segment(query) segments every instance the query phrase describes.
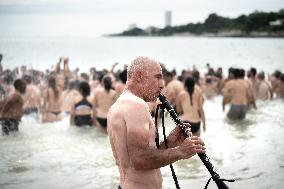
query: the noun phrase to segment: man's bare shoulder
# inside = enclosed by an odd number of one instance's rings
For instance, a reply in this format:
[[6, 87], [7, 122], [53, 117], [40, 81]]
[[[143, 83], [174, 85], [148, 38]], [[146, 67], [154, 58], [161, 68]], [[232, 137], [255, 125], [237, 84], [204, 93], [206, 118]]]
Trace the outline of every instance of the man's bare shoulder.
[[132, 94], [127, 94], [123, 93], [116, 101], [111, 107], [108, 114], [108, 119], [115, 119], [117, 118], [125, 120], [129, 118], [129, 115], [131, 115], [131, 117], [135, 117], [135, 115], [143, 115], [146, 111], [150, 112], [148, 104], [143, 100], [139, 98]]
[[235, 80], [233, 79], [234, 80], [230, 80], [226, 82], [224, 87], [227, 88], [228, 88], [235, 85]]
[[139, 98], [132, 94], [127, 94], [123, 93], [116, 101], [111, 107], [109, 110], [107, 118], [108, 118], [108, 122], [110, 123], [110, 128], [115, 128], [118, 126], [124, 125], [125, 122], [129, 121], [129, 118], [136, 118], [137, 116], [135, 115], [144, 115], [141, 112], [149, 111], [149, 107], [145, 101]]
[[138, 110], [135, 108], [148, 108], [148, 104], [142, 99], [130, 93], [124, 93], [122, 94], [121, 94], [117, 101], [118, 104], [122, 106], [126, 107], [130, 110], [134, 109]]
[[239, 81], [243, 84], [241, 85], [243, 85], [248, 88], [249, 86], [250, 88], [250, 82], [247, 80], [246, 80], [243, 79]]

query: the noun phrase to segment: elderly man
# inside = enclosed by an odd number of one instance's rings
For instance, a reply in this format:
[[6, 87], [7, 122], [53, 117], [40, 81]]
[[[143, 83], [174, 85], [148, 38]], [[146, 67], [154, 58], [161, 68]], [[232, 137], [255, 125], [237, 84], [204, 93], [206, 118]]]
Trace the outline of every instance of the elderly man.
[[185, 138], [178, 125], [167, 138], [169, 148], [166, 149], [165, 144], [161, 142], [159, 150], [155, 144], [155, 128], [147, 102], [155, 102], [164, 85], [161, 66], [155, 61], [146, 57], [137, 57], [128, 68], [126, 88], [115, 103], [111, 107], [108, 114], [107, 119], [108, 126], [107, 127], [114, 157], [120, 173], [120, 187], [123, 189], [162, 189], [162, 176], [159, 168], [170, 164], [176, 161], [189, 158], [198, 153], [205, 153], [205, 149], [203, 141], [198, 137]]

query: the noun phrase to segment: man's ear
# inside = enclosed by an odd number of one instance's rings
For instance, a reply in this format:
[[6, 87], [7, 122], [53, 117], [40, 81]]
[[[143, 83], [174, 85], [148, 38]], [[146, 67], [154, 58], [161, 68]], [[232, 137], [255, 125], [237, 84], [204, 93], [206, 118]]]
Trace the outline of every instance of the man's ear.
[[143, 80], [143, 75], [142, 70], [137, 70], [139, 71], [136, 71], [134, 75], [135, 79], [138, 83], [141, 83]]

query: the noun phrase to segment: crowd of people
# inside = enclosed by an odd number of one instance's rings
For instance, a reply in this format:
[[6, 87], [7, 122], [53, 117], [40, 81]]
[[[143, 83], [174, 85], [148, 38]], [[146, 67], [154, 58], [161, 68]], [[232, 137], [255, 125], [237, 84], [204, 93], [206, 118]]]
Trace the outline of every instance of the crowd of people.
[[[183, 70], [179, 76], [175, 70], [168, 70], [165, 65], [146, 57], [139, 57], [135, 59], [121, 70], [115, 71], [116, 62], [110, 70], [98, 70], [91, 68], [89, 73], [79, 73], [79, 69], [69, 70], [69, 58], [60, 58], [52, 70], [43, 71], [32, 69], [28, 69], [24, 66], [11, 70], [3, 68], [1, 62], [2, 56], [0, 56], [0, 121], [3, 135], [8, 135], [12, 131], [18, 131], [20, 122], [23, 116], [31, 115], [39, 115], [41, 123], [58, 122], [65, 116], [69, 116], [71, 125], [80, 126], [95, 126], [108, 134], [114, 157], [120, 173], [120, 188], [162, 188], [162, 182], [161, 173], [159, 168], [182, 159], [187, 159], [198, 153], [205, 153], [204, 143], [200, 137], [200, 133], [206, 131], [206, 117], [204, 107], [204, 102], [213, 98], [217, 95], [223, 95], [222, 106], [224, 111], [227, 104], [231, 105], [226, 117], [235, 120], [241, 120], [245, 118], [247, 112], [252, 108], [257, 109], [257, 100], [263, 101], [278, 98], [284, 99], [284, 73], [278, 70], [267, 77], [263, 71], [257, 72], [256, 68], [251, 68], [246, 72], [241, 68], [229, 68], [227, 77], [225, 77], [222, 68], [213, 69], [208, 63], [208, 71], [202, 75], [197, 68]], [[164, 141], [158, 144], [155, 138], [157, 131], [153, 119], [156, 107], [160, 103], [158, 99], [159, 94], [164, 94], [184, 122], [184, 126], [189, 128], [194, 136], [187, 138], [177, 125], [167, 137], [167, 145]]]
[[[90, 69], [89, 73], [79, 73], [79, 69], [69, 70], [69, 59], [61, 57], [52, 70], [43, 71], [32, 69], [27, 69], [25, 65], [13, 70], [4, 69], [0, 60], [0, 116], [3, 133], [8, 133], [9, 127], [17, 129], [22, 116], [33, 114], [41, 115], [40, 118], [43, 123], [60, 121], [65, 116], [70, 116], [70, 125], [82, 126], [86, 125], [99, 127], [105, 132], [107, 127], [107, 117], [108, 111], [111, 106], [123, 92], [125, 88], [127, 79], [127, 65], [122, 69], [115, 70], [117, 63], [114, 64], [110, 70], [105, 69], [98, 71], [94, 68]], [[246, 74], [245, 69], [235, 68], [230, 68], [225, 78], [222, 68], [213, 69], [208, 63], [208, 71], [202, 76], [198, 70], [194, 67], [188, 70], [183, 70], [179, 76], [175, 70], [168, 70], [164, 64], [161, 63], [163, 79], [163, 88], [162, 92], [180, 115], [184, 121], [191, 124], [193, 134], [200, 136], [201, 127], [206, 131], [206, 120], [203, 106], [205, 100], [209, 100], [213, 98], [217, 95], [223, 95], [223, 110], [225, 111], [226, 104], [230, 104], [230, 108], [227, 115], [229, 119], [244, 119], [247, 111], [251, 108], [256, 108], [256, 100], [269, 100], [275, 98], [284, 98], [284, 74], [277, 70], [271, 75], [267, 77], [263, 71], [257, 72], [256, 68], [249, 69]], [[154, 116], [156, 106], [159, 102], [158, 99], [153, 102], [147, 102], [152, 116]]]

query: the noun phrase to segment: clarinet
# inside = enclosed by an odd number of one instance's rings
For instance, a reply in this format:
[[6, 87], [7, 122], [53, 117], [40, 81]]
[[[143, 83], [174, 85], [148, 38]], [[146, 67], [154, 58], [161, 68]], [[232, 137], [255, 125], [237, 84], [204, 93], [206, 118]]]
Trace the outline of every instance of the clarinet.
[[[211, 178], [215, 181], [216, 185], [217, 185], [218, 189], [229, 189], [229, 188], [223, 181], [235, 182], [232, 180], [221, 179], [219, 175], [214, 170], [214, 168], [209, 159], [205, 153], [198, 153], [198, 155], [201, 160], [211, 175], [211, 177], [207, 183], [205, 189], [209, 183]], [[191, 137], [192, 135], [192, 134], [189, 128], [184, 126], [184, 125], [183, 121], [179, 118], [178, 118], [177, 114], [174, 109], [170, 104], [164, 95], [160, 94], [159, 97], [159, 99], [164, 107], [164, 109], [165, 107], [176, 124], [180, 127], [183, 132], [187, 137]]]

